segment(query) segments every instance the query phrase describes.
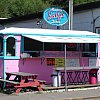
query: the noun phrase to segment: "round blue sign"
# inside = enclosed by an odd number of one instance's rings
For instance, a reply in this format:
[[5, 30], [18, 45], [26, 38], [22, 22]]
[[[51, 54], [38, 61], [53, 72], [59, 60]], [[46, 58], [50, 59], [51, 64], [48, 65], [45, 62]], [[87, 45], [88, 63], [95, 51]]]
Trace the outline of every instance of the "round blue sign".
[[66, 11], [60, 8], [56, 7], [51, 7], [53, 8], [49, 8], [44, 11], [43, 16], [44, 20], [48, 23], [52, 25], [58, 26], [62, 26], [63, 25], [67, 22], [68, 22], [68, 15]]

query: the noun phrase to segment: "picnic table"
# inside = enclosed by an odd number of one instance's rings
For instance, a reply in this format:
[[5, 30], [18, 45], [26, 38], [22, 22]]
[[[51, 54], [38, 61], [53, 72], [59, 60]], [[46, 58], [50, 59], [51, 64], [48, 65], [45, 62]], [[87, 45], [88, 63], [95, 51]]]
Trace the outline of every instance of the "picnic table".
[[[32, 87], [36, 87], [40, 92], [44, 90], [41, 88], [41, 85], [43, 85], [43, 81], [42, 83], [41, 81], [37, 79], [38, 74], [34, 74], [22, 72], [6, 72], [6, 77], [7, 75], [6, 80], [4, 79], [0, 79], [0, 81], [1, 81], [15, 85], [14, 86], [15, 89], [16, 87], [16, 93], [19, 93], [20, 92], [22, 88]], [[12, 81], [11, 78], [13, 75], [14, 79]]]

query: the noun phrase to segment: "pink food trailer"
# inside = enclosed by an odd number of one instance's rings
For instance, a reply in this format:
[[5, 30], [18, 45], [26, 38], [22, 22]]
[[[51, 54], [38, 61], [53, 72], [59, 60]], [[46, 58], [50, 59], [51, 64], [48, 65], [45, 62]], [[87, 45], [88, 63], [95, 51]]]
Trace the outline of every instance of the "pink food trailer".
[[[92, 81], [95, 81], [94, 77], [99, 83], [100, 79], [99, 70], [99, 65], [100, 59], [99, 61], [100, 53], [100, 38], [99, 34], [94, 33], [85, 31], [65, 30], [42, 29], [28, 28], [18, 28], [10, 27], [12, 28], [8, 28], [1, 30], [0, 31], [0, 76], [5, 79], [6, 77], [5, 71], [6, 72], [25, 72], [34, 73], [38, 74], [38, 79], [45, 80], [46, 82], [46, 84], [52, 84], [52, 80], [54, 77], [55, 76], [52, 77], [54, 70], [54, 68], [63, 68], [67, 67], [69, 68], [73, 67], [77, 69], [77, 68], [88, 67], [89, 69], [93, 69], [92, 68], [97, 70], [96, 72], [97, 76], [95, 77], [94, 76], [95, 73], [92, 73], [94, 71], [91, 71], [91, 75], [88, 73], [87, 77], [89, 77], [91, 78], [91, 83], [95, 84]], [[75, 75], [74, 73], [72, 77], [76, 76]]]

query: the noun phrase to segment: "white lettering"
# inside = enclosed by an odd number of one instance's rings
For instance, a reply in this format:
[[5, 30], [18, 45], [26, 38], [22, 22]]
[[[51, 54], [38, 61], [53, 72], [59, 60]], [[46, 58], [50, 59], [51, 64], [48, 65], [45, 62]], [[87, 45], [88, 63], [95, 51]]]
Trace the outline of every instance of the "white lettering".
[[64, 14], [63, 13], [55, 12], [55, 14], [50, 14], [53, 12], [49, 11], [51, 12], [48, 12], [48, 20], [50, 20], [56, 18], [57, 18], [58, 21], [60, 21], [60, 19], [64, 17]]

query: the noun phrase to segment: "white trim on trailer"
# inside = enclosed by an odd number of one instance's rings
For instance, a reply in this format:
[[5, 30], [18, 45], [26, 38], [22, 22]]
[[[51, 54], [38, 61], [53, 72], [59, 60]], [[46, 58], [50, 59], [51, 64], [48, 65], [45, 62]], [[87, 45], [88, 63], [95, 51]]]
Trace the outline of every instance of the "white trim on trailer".
[[37, 40], [43, 42], [62, 43], [96, 43], [100, 42], [100, 36], [99, 34], [86, 31], [82, 31], [70, 30], [61, 30], [45, 29], [40, 29], [32, 28], [34, 29], [30, 28], [18, 28], [10, 27], [12, 28], [8, 28], [1, 30], [0, 31], [1, 34], [7, 34], [18, 35], [22, 35], [22, 36]]

